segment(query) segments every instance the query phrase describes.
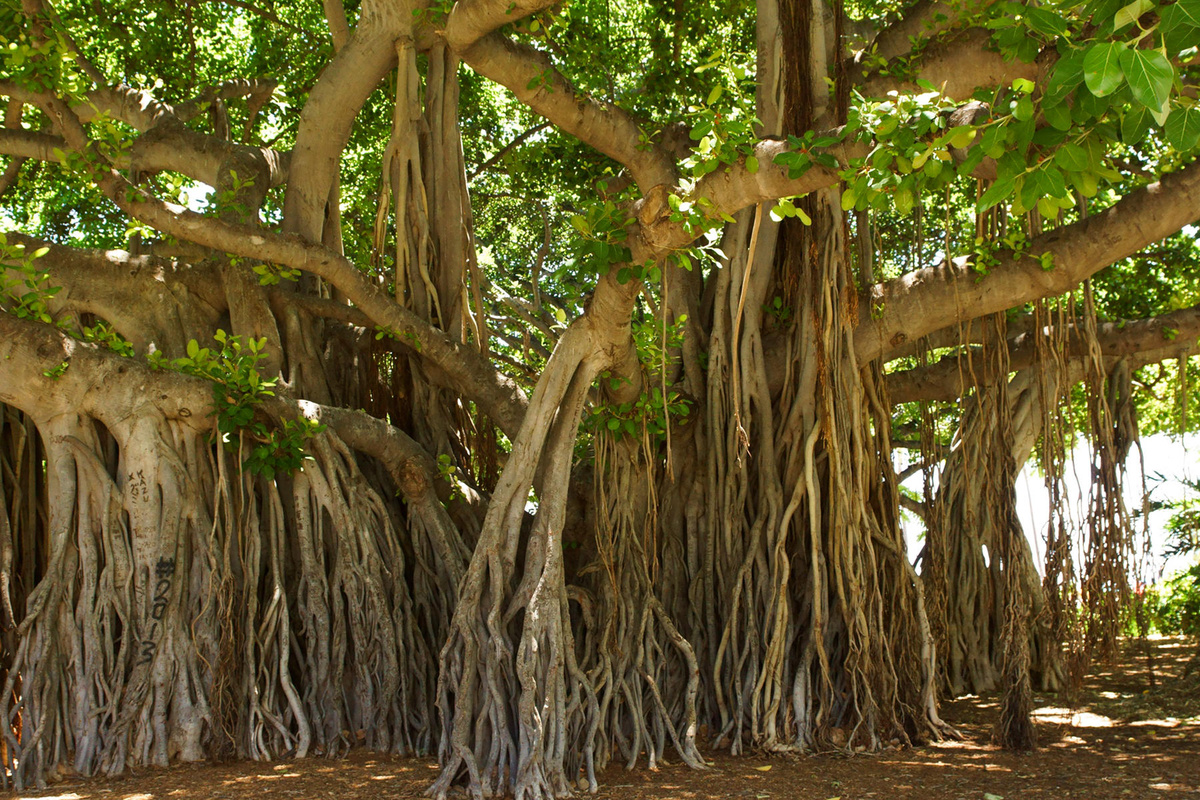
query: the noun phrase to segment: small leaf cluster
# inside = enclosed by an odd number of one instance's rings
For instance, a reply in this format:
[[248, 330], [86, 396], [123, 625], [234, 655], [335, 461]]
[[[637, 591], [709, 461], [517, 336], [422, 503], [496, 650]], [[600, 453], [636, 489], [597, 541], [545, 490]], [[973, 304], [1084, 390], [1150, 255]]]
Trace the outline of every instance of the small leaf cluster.
[[712, 90], [704, 105], [689, 107], [686, 117], [691, 123], [689, 136], [696, 144], [690, 155], [682, 163], [683, 172], [696, 180], [724, 166], [728, 167], [744, 157], [748, 170], [752, 173], [757, 171], [758, 166], [753, 154], [757, 139], [755, 131], [760, 121], [752, 115], [744, 112], [736, 105], [720, 110], [713, 105], [722, 94], [723, 88], [719, 85]]
[[[627, 436], [637, 438], [644, 430], [653, 444], [663, 440], [672, 419], [678, 424], [691, 413], [691, 404], [677, 391], [668, 389], [664, 399], [662, 387], [654, 386], [633, 401], [598, 404], [584, 421], [584, 428], [593, 433], [607, 431], [619, 438]], [[673, 323], [665, 326], [654, 318], [634, 321], [632, 327], [633, 338], [639, 361], [648, 373], [665, 368], [672, 360], [670, 354], [678, 351], [683, 339], [683, 333], [688, 317], [682, 313]], [[600, 383], [615, 391], [621, 388], [625, 380], [606, 371], [599, 376]]]
[[316, 421], [302, 417], [296, 420], [284, 420], [281, 426], [269, 432], [265, 438], [259, 438], [243, 462], [243, 467], [253, 474], [260, 475], [269, 480], [277, 474], [290, 474], [301, 468], [304, 461], [311, 458], [305, 451], [308, 440], [326, 428]]
[[954, 170], [952, 149], [964, 149], [974, 142], [976, 129], [970, 125], [950, 126], [949, 119], [955, 104], [926, 83], [922, 84], [928, 91], [915, 95], [893, 94], [887, 101], [867, 101], [859, 96], [851, 111], [846, 128], [872, 138], [874, 146], [865, 157], [852, 160], [847, 169], [840, 173], [846, 184], [842, 194], [842, 206], [844, 210], [886, 209], [892, 207], [902, 216], [909, 216], [922, 189], [947, 184], [959, 174], [968, 175], [975, 166], [965, 164]]
[[1058, 8], [1045, 4], [1038, 6], [1008, 0], [995, 4], [990, 10], [990, 18], [984, 23], [985, 27], [996, 31], [991, 42], [1007, 55], [1012, 55], [1024, 62], [1031, 62], [1035, 60], [1044, 46], [1070, 36], [1079, 25], [1079, 20], [1066, 13], [1067, 9]]
[[[681, 424], [691, 412], [691, 404], [676, 391], [670, 389], [665, 398], [660, 387], [653, 387], [647, 392], [643, 392], [636, 401], [627, 401], [619, 404], [603, 405], [593, 411], [584, 422], [585, 429], [593, 433], [607, 431], [618, 439], [626, 437], [636, 439], [645, 433], [654, 444], [664, 440], [672, 419], [676, 420], [675, 425]], [[621, 379], [609, 378], [617, 381]]]
[[443, 453], [438, 455], [436, 465], [441, 478], [450, 486], [450, 499], [460, 498], [464, 496], [460, 488], [457, 469], [452, 457], [448, 454]]
[[133, 345], [116, 331], [110, 323], [101, 319], [92, 326], [83, 326], [80, 337], [85, 341], [98, 344], [123, 357], [133, 357], [135, 353]]
[[312, 420], [285, 421], [281, 427], [270, 429], [264, 421], [255, 418], [256, 409], [266, 398], [274, 396], [278, 378], [263, 378], [256, 367], [265, 356], [266, 338], [244, 340], [219, 329], [213, 337], [221, 348], [213, 349], [199, 346], [195, 339], [188, 342], [186, 358], [168, 359], [159, 352], [150, 353], [148, 359], [153, 368], [173, 370], [209, 380], [212, 385], [214, 410], [221, 439], [229, 450], [236, 448], [235, 440], [244, 432], [255, 442], [242, 466], [251, 472], [272, 479], [276, 473], [289, 473], [300, 467], [305, 457], [304, 448], [307, 440], [325, 428]]
[[1029, 257], [1036, 259], [1044, 271], [1054, 270], [1055, 264], [1053, 251], [1046, 251], [1035, 255], [1029, 252], [1032, 243], [1022, 229], [1012, 229], [1002, 239], [996, 240], [979, 237], [975, 238], [969, 254], [971, 267], [981, 278], [989, 273], [991, 268], [999, 264], [999, 254], [1006, 251], [1014, 259]]
[[[263, 286], [269, 286], [278, 285], [282, 279], [297, 283], [302, 272], [298, 269], [289, 268], [270, 263], [260, 263], [254, 265], [251, 269], [258, 276], [259, 284]], [[230, 255], [230, 263], [236, 266], [242, 259], [238, 257]]]
[[53, 320], [49, 312], [49, 302], [62, 288], [50, 284], [48, 271], [39, 267], [36, 262], [50, 250], [47, 246], [28, 253], [22, 243], [9, 244], [4, 234], [0, 231], [0, 262], [9, 265], [0, 275], [0, 301], [7, 312], [21, 319], [53, 324]]
[[375, 331], [375, 339], [378, 341], [387, 338], [402, 344], [418, 352], [421, 350], [421, 343], [419, 338], [413, 331], [408, 331], [401, 334], [393, 329], [380, 326], [376, 326]]
[[628, 229], [631, 219], [627, 212], [613, 200], [606, 199], [589, 204], [583, 214], [576, 214], [571, 217], [571, 224], [579, 235], [573, 248], [574, 266], [582, 272], [602, 276], [606, 275], [614, 265], [628, 263], [632, 257], [631, 250], [627, 245]]
[[[809, 130], [802, 136], [788, 136], [789, 149], [773, 158], [774, 163], [788, 169], [788, 177], [792, 180], [798, 179], [814, 164], [835, 170], [840, 166], [835, 158], [822, 150], [842, 141], [842, 135], [818, 135], [815, 131]], [[747, 159], [747, 168], [752, 173], [756, 172]]]

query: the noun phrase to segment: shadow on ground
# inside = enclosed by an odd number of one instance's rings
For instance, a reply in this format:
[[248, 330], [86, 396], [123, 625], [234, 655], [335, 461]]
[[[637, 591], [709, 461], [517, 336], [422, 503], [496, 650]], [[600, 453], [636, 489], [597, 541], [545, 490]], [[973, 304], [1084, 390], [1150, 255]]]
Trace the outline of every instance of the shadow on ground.
[[[620, 800], [749, 798], [753, 800], [861, 800], [1015, 800], [1027, 798], [1085, 798], [1089, 800], [1200, 797], [1200, 653], [1194, 643], [1162, 637], [1143, 644], [1129, 642], [1120, 663], [1095, 670], [1077, 707], [1069, 707], [1053, 694], [1036, 697], [1038, 727], [1043, 747], [1026, 755], [1004, 753], [989, 743], [996, 710], [996, 697], [967, 697], [943, 704], [943, 716], [961, 732], [962, 740], [868, 756], [738, 757], [711, 753], [716, 765], [704, 773], [673, 765], [653, 771], [610, 768], [602, 777], [597, 800]], [[184, 765], [165, 770], [140, 770], [119, 779], [67, 779], [42, 792], [26, 793], [20, 797], [66, 800], [164, 800], [168, 798], [220, 798], [236, 800], [420, 798], [437, 771], [435, 762], [356, 751], [341, 761], [314, 759], [271, 764], [243, 762], [214, 765]]]

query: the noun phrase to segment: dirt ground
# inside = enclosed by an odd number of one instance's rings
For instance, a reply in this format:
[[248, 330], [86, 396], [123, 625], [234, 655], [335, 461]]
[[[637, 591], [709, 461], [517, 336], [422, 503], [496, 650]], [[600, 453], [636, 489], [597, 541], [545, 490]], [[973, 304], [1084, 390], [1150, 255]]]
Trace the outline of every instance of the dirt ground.
[[[1172, 638], [1150, 641], [1155, 684], [1150, 684], [1146, 653], [1132, 642], [1121, 664], [1097, 670], [1088, 683], [1081, 706], [1066, 709], [1053, 694], [1035, 698], [1042, 748], [1028, 756], [1004, 753], [989, 743], [996, 711], [996, 697], [966, 698], [943, 704], [943, 716], [961, 732], [962, 740], [862, 757], [733, 757], [712, 753], [716, 767], [703, 773], [672, 765], [655, 771], [611, 768], [602, 777], [597, 800], [645, 800], [731, 798], [797, 800], [1017, 800], [1021, 798], [1122, 798], [1200, 798], [1200, 658], [1195, 644]], [[419, 798], [437, 771], [432, 760], [392, 757], [359, 751], [342, 760], [310, 759], [277, 763], [240, 762], [215, 765], [184, 765], [165, 770], [141, 769], [119, 779], [68, 779], [44, 791], [19, 796], [63, 800], [164, 800], [168, 798], [220, 798], [230, 800], [291, 800], [295, 798], [336, 798], [340, 800], [381, 800], [385, 798]]]

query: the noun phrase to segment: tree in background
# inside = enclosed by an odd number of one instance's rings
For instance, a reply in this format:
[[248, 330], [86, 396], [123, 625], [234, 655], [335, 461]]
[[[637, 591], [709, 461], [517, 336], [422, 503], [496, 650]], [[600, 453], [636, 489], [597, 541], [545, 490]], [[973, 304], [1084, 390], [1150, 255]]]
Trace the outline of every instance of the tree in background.
[[[1194, 103], [1200, 11], [1194, 0], [1066, 3], [619, 2], [365, 0], [255, 5], [25, 1], [3, 12], [5, 125], [0, 340], [0, 588], [7, 625], [0, 657], [5, 776], [21, 788], [71, 768], [87, 774], [224, 755], [264, 758], [339, 753], [356, 744], [399, 753], [436, 752], [443, 764], [433, 795], [555, 797], [589, 787], [607, 762], [705, 764], [699, 746], [857, 752], [953, 734], [937, 713], [938, 690], [1002, 683], [1005, 745], [1031, 746], [1031, 677], [1080, 670], [1114, 646], [1132, 543], [1120, 489], [1125, 455], [1136, 437], [1131, 375], [1141, 365], [1190, 354], [1200, 332], [1191, 223], [1200, 218], [1200, 110]], [[1062, 447], [1078, 429], [1093, 441], [1095, 487], [1084, 523], [1053, 520], [1043, 584], [1015, 518], [1013, 477], [1036, 447], [1054, 493], [1061, 488]], [[919, 437], [928, 535], [919, 575], [904, 547], [892, 439]]]

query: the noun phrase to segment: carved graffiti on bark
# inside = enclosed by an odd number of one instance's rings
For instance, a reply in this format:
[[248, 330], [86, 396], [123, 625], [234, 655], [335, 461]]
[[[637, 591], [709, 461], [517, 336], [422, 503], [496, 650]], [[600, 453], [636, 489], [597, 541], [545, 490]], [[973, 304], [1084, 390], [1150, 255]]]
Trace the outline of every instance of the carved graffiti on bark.
[[141, 643], [139, 664], [144, 664], [152, 661], [157, 652], [159, 625], [165, 614], [169, 599], [175, 567], [175, 560], [171, 558], [160, 558], [155, 568], [155, 582], [151, 616], [152, 620], [146, 635]]

